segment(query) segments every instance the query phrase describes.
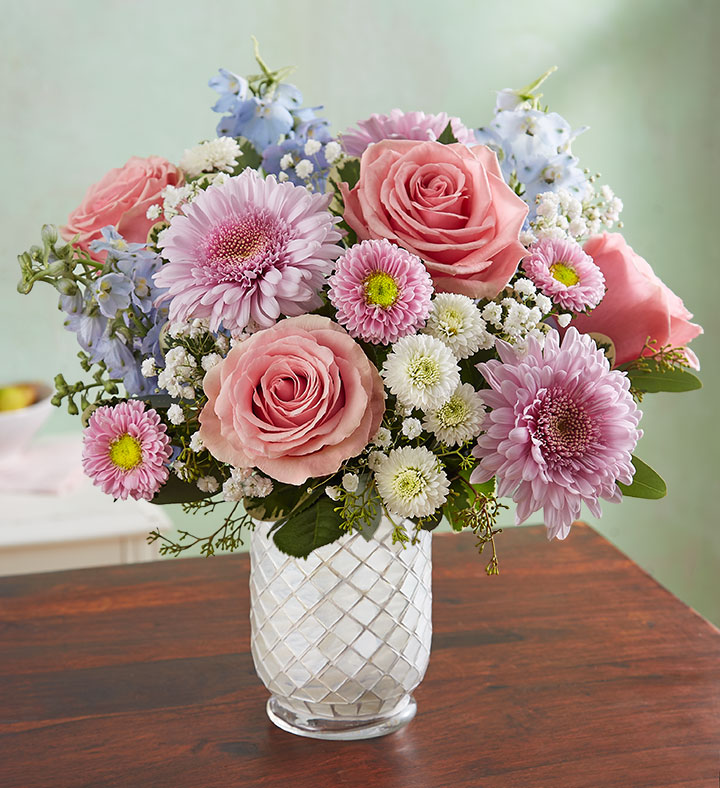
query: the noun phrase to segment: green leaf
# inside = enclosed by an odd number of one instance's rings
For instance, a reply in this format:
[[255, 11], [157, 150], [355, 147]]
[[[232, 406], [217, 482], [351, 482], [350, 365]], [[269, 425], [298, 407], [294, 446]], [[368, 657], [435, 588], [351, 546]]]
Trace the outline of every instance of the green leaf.
[[247, 513], [256, 520], [267, 521], [276, 521], [298, 513], [309, 506], [323, 494], [324, 487], [320, 486], [311, 493], [308, 493], [306, 487], [275, 482], [271, 493], [267, 496], [262, 498], [246, 497], [244, 501], [244, 506]]
[[443, 144], [448, 144], [457, 143], [458, 141], [453, 132], [452, 127], [452, 123], [448, 121], [448, 123], [444, 130], [440, 136], [437, 141]]
[[383, 510], [381, 505], [378, 505], [375, 515], [372, 520], [373, 521], [364, 524], [359, 532], [366, 541], [370, 541], [373, 537], [379, 526], [383, 515]]
[[337, 540], [346, 532], [342, 527], [342, 520], [339, 513], [335, 511], [336, 503], [326, 497], [322, 497], [319, 501], [290, 518], [273, 535], [273, 539], [277, 547], [286, 554], [297, 557], [307, 557], [314, 549]]
[[350, 190], [358, 183], [360, 176], [360, 158], [348, 157], [343, 160], [336, 169], [339, 177], [339, 181], [347, 184]]
[[262, 162], [262, 156], [259, 154], [250, 141], [243, 137], [237, 137], [236, 140], [243, 154], [238, 159], [238, 164], [233, 171], [232, 176], [237, 175], [247, 168], [255, 169], [259, 169]]
[[632, 482], [629, 486], [617, 481], [617, 483], [624, 496], [648, 499], [659, 499], [664, 497], [667, 493], [667, 487], [665, 482], [659, 474], [648, 465], [633, 455], [632, 459], [632, 463], [635, 469], [635, 474]]
[[161, 505], [196, 502], [211, 497], [213, 493], [200, 491], [195, 482], [187, 482], [181, 480], [171, 473], [167, 481], [151, 500], [152, 504]]
[[442, 520], [443, 514], [442, 509], [436, 511], [432, 514], [426, 517], [422, 518], [421, 524], [420, 526], [422, 530], [433, 531], [439, 525]]
[[626, 372], [634, 389], [647, 393], [666, 392], [681, 392], [694, 390], [702, 388], [702, 382], [693, 374], [682, 367], [664, 368], [652, 361], [646, 361], [648, 369], [631, 369]]

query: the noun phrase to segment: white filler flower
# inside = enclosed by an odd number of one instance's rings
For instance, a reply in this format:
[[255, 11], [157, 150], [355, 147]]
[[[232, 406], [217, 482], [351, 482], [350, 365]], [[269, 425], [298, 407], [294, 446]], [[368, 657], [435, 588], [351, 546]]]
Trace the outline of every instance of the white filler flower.
[[405, 405], [425, 409], [437, 407], [447, 400], [460, 383], [459, 368], [451, 351], [443, 342], [429, 335], [410, 335], [402, 338], [394, 345], [382, 368], [382, 375], [389, 390]]
[[460, 385], [450, 398], [438, 408], [426, 412], [423, 424], [424, 428], [433, 434], [443, 443], [449, 446], [460, 445], [475, 437], [480, 433], [485, 414], [484, 408], [480, 396], [469, 383], [465, 383]]
[[473, 300], [462, 294], [440, 293], [432, 300], [430, 314], [424, 332], [444, 342], [458, 359], [468, 358], [479, 350], [492, 347], [493, 339], [486, 330], [486, 324]]
[[449, 481], [433, 453], [425, 447], [404, 447], [391, 451], [375, 470], [375, 478], [378, 491], [388, 511], [401, 517], [422, 517], [430, 515], [445, 503], [449, 489]]

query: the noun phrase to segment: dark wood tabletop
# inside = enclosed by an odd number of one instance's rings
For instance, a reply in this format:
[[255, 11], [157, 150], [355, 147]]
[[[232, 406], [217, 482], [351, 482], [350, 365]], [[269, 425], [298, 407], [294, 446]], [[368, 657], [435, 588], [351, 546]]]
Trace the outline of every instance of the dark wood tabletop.
[[360, 742], [326, 742], [295, 737], [274, 727], [265, 716], [266, 691], [255, 675], [249, 651], [248, 556], [241, 555], [0, 578], [0, 787], [7, 788], [117, 787], [122, 788], [354, 787], [427, 788], [614, 788], [709, 788], [720, 783], [720, 632], [666, 591], [589, 527], [575, 527], [565, 543], [547, 543], [542, 528], [508, 529], [498, 538], [502, 575], [489, 579], [470, 535], [438, 535], [434, 541], [434, 644], [427, 676], [415, 694], [419, 713], [406, 729], [387, 737]]

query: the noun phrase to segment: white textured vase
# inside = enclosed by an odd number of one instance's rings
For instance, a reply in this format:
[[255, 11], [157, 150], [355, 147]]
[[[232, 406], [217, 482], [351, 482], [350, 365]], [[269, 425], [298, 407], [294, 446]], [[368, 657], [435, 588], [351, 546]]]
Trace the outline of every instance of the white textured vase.
[[326, 739], [359, 739], [385, 735], [410, 722], [417, 708], [411, 693], [422, 680], [428, 663], [431, 643], [431, 533], [422, 531], [414, 545], [391, 544], [392, 525], [384, 519], [370, 540], [357, 533], [346, 535], [336, 542], [317, 549], [306, 559], [291, 558], [279, 550], [269, 535], [270, 523], [258, 523], [251, 540], [251, 648], [256, 671], [271, 694], [267, 707], [268, 716], [278, 726], [295, 734]]

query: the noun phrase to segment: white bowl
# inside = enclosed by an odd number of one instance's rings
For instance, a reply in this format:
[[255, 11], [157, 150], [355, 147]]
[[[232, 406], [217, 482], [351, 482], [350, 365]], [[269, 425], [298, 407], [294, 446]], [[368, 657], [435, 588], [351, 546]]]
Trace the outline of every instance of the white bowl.
[[0, 463], [5, 463], [23, 451], [29, 444], [37, 432], [47, 419], [52, 409], [51, 398], [53, 391], [47, 384], [38, 382], [32, 382], [22, 385], [31, 385], [35, 389], [37, 401], [27, 407], [5, 411], [0, 411]]

